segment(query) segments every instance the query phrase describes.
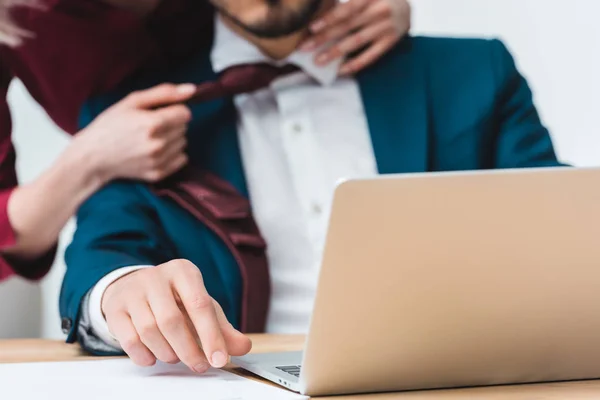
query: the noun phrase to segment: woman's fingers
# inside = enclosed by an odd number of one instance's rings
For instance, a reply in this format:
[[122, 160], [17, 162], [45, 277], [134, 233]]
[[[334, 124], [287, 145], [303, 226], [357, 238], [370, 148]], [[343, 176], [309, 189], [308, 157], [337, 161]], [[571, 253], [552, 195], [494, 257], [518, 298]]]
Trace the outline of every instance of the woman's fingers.
[[[301, 45], [301, 50], [310, 51], [319, 48], [328, 43], [334, 43], [350, 35], [356, 30], [376, 21], [380, 20], [384, 18], [389, 18], [391, 11], [387, 1], [378, 1], [368, 0], [365, 4], [365, 8], [357, 9], [354, 14], [347, 15], [346, 19], [337, 19], [318, 33], [314, 33], [314, 35]], [[353, 1], [338, 6], [341, 7], [353, 3]]]
[[407, 0], [350, 0], [337, 6], [322, 18], [315, 22], [311, 27], [313, 35], [302, 44], [301, 49], [311, 51], [327, 45], [331, 45], [315, 56], [315, 62], [319, 65], [325, 65], [334, 60], [347, 57], [358, 51], [363, 51], [347, 62], [342, 69], [342, 73], [349, 74], [354, 73], [376, 61], [388, 51], [404, 36], [408, 33], [411, 23], [411, 8]]
[[185, 151], [187, 144], [187, 140], [185, 133], [187, 128], [184, 127], [175, 132], [165, 133], [163, 137], [154, 139], [159, 143], [156, 147], [158, 150], [149, 161], [150, 165], [148, 166], [146, 174], [144, 178], [149, 181], [155, 182], [164, 179], [180, 169], [188, 163], [188, 157]]
[[313, 34], [318, 34], [323, 32], [329, 28], [338, 24], [347, 22], [350, 19], [360, 14], [373, 0], [351, 0], [339, 4], [327, 13], [326, 15], [312, 23], [310, 29]]
[[187, 83], [178, 85], [172, 84], [163, 84], [144, 90], [134, 92], [128, 95], [120, 104], [126, 106], [131, 106], [140, 109], [150, 109], [183, 102], [190, 98], [196, 91], [196, 85]]
[[393, 47], [397, 41], [396, 37], [392, 35], [387, 35], [377, 41], [357, 56], [345, 62], [340, 69], [340, 75], [345, 76], [354, 74], [370, 65]]
[[354, 33], [333, 46], [324, 53], [317, 57], [317, 64], [323, 65], [328, 63], [335, 59], [343, 57], [368, 45], [373, 43], [381, 37], [387, 34], [393, 34], [393, 25], [388, 19], [382, 19]]
[[156, 120], [159, 127], [157, 130], [157, 136], [161, 135], [162, 133], [175, 131], [187, 126], [187, 124], [191, 121], [192, 115], [190, 110], [186, 105], [176, 104], [178, 105], [173, 105], [153, 111], [152, 110], [153, 116]]
[[164, 169], [165, 176], [169, 176], [180, 170], [188, 164], [189, 160], [187, 155], [185, 154], [180, 154], [180, 155], [173, 159]]
[[157, 158], [156, 164], [158, 168], [163, 169], [169, 164], [176, 158], [184, 153], [187, 146], [187, 139], [184, 134], [180, 136], [174, 136], [170, 140], [170, 142], [166, 144], [162, 152]]

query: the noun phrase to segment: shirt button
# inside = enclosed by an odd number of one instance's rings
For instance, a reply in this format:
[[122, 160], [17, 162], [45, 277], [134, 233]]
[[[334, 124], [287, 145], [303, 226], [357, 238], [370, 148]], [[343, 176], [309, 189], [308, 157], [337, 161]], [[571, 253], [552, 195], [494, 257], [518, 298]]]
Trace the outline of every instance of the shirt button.
[[312, 212], [312, 213], [316, 215], [320, 215], [322, 212], [323, 211], [321, 206], [319, 204], [315, 203], [314, 202], [311, 208]]
[[303, 129], [302, 125], [298, 123], [296, 123], [292, 125], [292, 132], [295, 132], [293, 133], [298, 134], [302, 133]]

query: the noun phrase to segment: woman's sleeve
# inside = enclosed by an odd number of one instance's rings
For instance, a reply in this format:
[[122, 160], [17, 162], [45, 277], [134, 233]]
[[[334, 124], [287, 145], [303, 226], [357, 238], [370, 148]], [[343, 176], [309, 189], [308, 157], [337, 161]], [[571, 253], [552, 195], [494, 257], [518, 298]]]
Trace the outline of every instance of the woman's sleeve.
[[[17, 179], [15, 167], [15, 150], [11, 138], [12, 124], [7, 99], [8, 88], [11, 80], [11, 75], [6, 67], [0, 64], [0, 250], [8, 248], [16, 244], [16, 235], [12, 227], [8, 214], [8, 201], [17, 184]], [[35, 260], [30, 260], [26, 262], [14, 260], [0, 253], [0, 282], [15, 274], [34, 280], [43, 277], [49, 270], [53, 262], [56, 251], [53, 247], [43, 256]]]

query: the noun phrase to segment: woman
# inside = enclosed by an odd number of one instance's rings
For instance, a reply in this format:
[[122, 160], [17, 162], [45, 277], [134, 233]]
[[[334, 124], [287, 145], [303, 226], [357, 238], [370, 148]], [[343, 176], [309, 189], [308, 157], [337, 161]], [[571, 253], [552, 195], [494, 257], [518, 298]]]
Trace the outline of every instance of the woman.
[[[189, 111], [182, 105], [161, 106], [184, 102], [194, 91], [194, 85], [165, 85], [129, 96], [102, 114], [89, 126], [77, 134], [67, 149], [47, 171], [30, 184], [18, 186], [15, 171], [15, 152], [11, 142], [11, 125], [6, 96], [11, 79], [18, 77], [55, 122], [68, 133], [76, 134], [79, 108], [88, 97], [108, 90], [129, 76], [143, 70], [176, 63], [204, 45], [211, 36], [210, 24], [201, 22], [212, 15], [209, 4], [200, 0], [5, 0], [0, 7], [0, 55], [0, 280], [15, 274], [31, 279], [41, 278], [52, 265], [59, 232], [85, 199], [108, 181], [121, 178], [155, 181], [170, 175], [186, 164], [185, 133], [190, 117]], [[354, 0], [341, 4], [312, 26], [314, 35], [302, 46], [309, 50], [333, 40], [339, 43], [317, 56], [317, 63], [324, 63], [360, 50], [358, 55], [344, 63], [340, 72], [346, 74], [354, 73], [380, 57], [409, 30], [410, 13], [406, 0]]]

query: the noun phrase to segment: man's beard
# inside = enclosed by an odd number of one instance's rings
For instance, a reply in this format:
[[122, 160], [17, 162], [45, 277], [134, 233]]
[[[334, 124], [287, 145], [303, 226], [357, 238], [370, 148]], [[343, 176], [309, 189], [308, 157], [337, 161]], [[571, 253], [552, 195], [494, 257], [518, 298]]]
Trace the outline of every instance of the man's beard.
[[307, 26], [317, 13], [322, 5], [323, 0], [309, 0], [298, 10], [292, 10], [286, 9], [279, 0], [266, 0], [269, 6], [269, 10], [267, 15], [262, 21], [251, 24], [247, 24], [241, 21], [229, 12], [217, 2], [212, 2], [219, 12], [232, 22], [245, 31], [257, 37], [265, 39], [275, 39], [287, 36], [303, 29]]

